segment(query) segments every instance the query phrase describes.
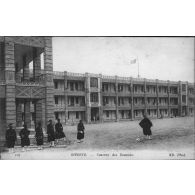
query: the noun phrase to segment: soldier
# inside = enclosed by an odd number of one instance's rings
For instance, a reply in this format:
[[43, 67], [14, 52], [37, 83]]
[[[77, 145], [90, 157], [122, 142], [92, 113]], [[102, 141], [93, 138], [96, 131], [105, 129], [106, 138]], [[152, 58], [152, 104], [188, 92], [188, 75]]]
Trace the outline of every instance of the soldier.
[[142, 120], [139, 124], [143, 129], [143, 133], [146, 137], [147, 139], [151, 139], [152, 131], [151, 133], [151, 128], [153, 124], [152, 123], [147, 117], [148, 116], [144, 115], [144, 119], [142, 119]]
[[84, 139], [84, 130], [85, 128], [82, 122], [82, 120], [80, 120], [77, 127], [77, 137], [78, 143], [82, 142], [82, 139]]
[[36, 132], [35, 136], [36, 138], [37, 145], [39, 150], [42, 149], [44, 148], [42, 148], [43, 142], [43, 137], [44, 139], [43, 131], [41, 126], [41, 122], [39, 120], [38, 125], [35, 130]]
[[6, 132], [6, 144], [9, 149], [9, 153], [12, 152], [14, 152], [14, 148], [17, 137], [16, 136], [16, 132], [14, 128], [13, 130], [12, 123], [11, 123], [7, 126], [9, 127]]
[[24, 122], [23, 128], [20, 132], [19, 134], [21, 138], [21, 143], [22, 151], [25, 151], [25, 145], [27, 148], [30, 144], [30, 141], [29, 136], [30, 132], [27, 128], [27, 126]]
[[50, 142], [50, 147], [54, 147], [55, 145], [54, 144], [55, 138], [54, 127], [52, 123], [52, 120], [49, 120], [49, 124], [47, 126], [48, 142]]
[[56, 136], [55, 137], [57, 140], [58, 143], [58, 140], [64, 138], [64, 142], [66, 139], [66, 137], [64, 132], [63, 131], [63, 127], [61, 123], [60, 124], [60, 119], [57, 119], [58, 122], [55, 124], [55, 134]]

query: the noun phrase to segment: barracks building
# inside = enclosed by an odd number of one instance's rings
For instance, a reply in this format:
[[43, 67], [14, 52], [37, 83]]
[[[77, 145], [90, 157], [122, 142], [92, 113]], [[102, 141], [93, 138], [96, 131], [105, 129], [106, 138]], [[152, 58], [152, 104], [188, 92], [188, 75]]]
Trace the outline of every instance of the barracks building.
[[25, 121], [28, 127], [33, 129], [38, 121], [42, 121], [43, 128], [49, 119], [53, 120], [60, 118], [62, 123], [67, 124], [74, 124], [81, 120], [87, 123], [111, 121], [133, 120], [140, 119], [146, 112], [150, 118], [185, 116], [192, 116], [194, 113], [194, 83], [179, 81], [178, 82], [159, 80], [153, 80], [141, 78], [124, 77], [85, 73], [85, 74], [66, 72], [57, 72], [53, 71], [52, 49], [52, 37], [0, 37], [0, 138], [4, 138], [6, 128], [9, 123], [13, 123], [14, 128], [21, 127]]

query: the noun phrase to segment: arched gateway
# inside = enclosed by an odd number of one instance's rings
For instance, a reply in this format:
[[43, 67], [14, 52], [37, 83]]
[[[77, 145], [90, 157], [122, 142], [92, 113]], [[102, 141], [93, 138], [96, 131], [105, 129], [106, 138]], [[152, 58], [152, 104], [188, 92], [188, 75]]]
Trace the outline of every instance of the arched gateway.
[[0, 137], [2, 142], [5, 138], [4, 138], [6, 128], [9, 123], [13, 123], [13, 127], [20, 127], [24, 121], [30, 129], [36, 125], [37, 121], [41, 120], [44, 127], [46, 121], [54, 118], [54, 108], [53, 89], [54, 91], [53, 82], [53, 73], [52, 50], [52, 37], [0, 37]]

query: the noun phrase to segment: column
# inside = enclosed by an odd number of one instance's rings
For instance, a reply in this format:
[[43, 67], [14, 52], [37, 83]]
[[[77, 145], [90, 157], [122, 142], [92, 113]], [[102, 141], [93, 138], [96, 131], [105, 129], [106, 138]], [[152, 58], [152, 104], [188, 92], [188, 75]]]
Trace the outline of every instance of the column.
[[134, 120], [134, 111], [133, 98], [133, 92], [134, 94], [133, 89], [133, 80], [131, 77], [131, 88], [130, 86], [131, 94], [131, 120]]
[[22, 102], [18, 101], [16, 103], [16, 120], [17, 126], [22, 126]]
[[25, 100], [24, 103], [24, 121], [28, 128], [32, 127], [31, 126], [31, 119], [30, 104], [30, 100]]
[[[33, 48], [33, 73], [34, 81], [36, 82], [40, 82], [38, 83], [43, 82], [39, 80], [41, 73], [41, 60], [39, 52], [38, 54], [38, 50], [37, 48]], [[36, 127], [38, 122], [40, 121], [44, 124], [46, 123], [43, 121], [42, 114], [42, 103], [44, 103], [43, 100], [36, 100], [34, 105], [35, 121], [34, 120], [35, 124], [35, 128]]]
[[85, 73], [85, 81], [86, 95], [86, 122], [89, 123], [91, 122], [91, 111], [90, 96], [90, 78], [88, 73]]
[[103, 122], [103, 107], [102, 92], [102, 74], [99, 74], [100, 83], [99, 81], [100, 84], [99, 89], [99, 95], [100, 93], [99, 98], [100, 96], [99, 103], [100, 101], [99, 112], [100, 122]]
[[67, 75], [67, 71], [65, 71], [64, 74], [64, 99], [65, 113], [65, 124], [69, 123], [68, 122], [68, 86]]
[[159, 113], [160, 115], [159, 110], [159, 88], [158, 79], [156, 79], [156, 86], [157, 100], [157, 118], [161, 117], [160, 116]]
[[6, 114], [5, 112], [6, 124], [7, 126], [9, 123], [13, 123], [13, 127], [17, 126], [16, 125], [16, 112], [15, 93], [15, 73], [14, 54], [14, 43], [8, 38], [10, 37], [5, 37], [5, 54], [4, 52], [5, 58], [5, 71], [6, 89], [6, 97], [5, 108]]
[[170, 81], [168, 79], [167, 83], [168, 81], [168, 116], [169, 118], [171, 114], [170, 105]]
[[144, 79], [144, 102], [145, 106], [144, 108], [144, 112], [147, 116], [147, 97], [146, 92], [147, 94], [146, 87], [146, 79]]
[[[45, 85], [46, 89], [45, 100], [45, 118], [46, 122], [50, 120], [54, 120], [54, 92], [53, 75], [53, 66], [52, 49], [52, 38], [50, 37], [45, 37], [45, 41], [44, 56], [44, 61], [45, 79]], [[42, 125], [46, 127], [46, 124], [44, 124]]]
[[116, 92], [115, 90], [116, 96], [116, 120], [118, 123], [119, 119], [119, 115], [118, 102], [118, 76], [115, 76], [115, 86]]
[[177, 89], [178, 95], [178, 115], [181, 116], [182, 116], [182, 85], [180, 80], [178, 83], [178, 91]]

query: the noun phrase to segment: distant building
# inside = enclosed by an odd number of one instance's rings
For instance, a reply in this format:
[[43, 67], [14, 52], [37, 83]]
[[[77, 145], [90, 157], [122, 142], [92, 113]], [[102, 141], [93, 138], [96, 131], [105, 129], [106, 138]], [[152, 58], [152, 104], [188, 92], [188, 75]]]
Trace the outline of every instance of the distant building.
[[49, 119], [55, 120], [59, 117], [64, 124], [72, 124], [78, 122], [81, 118], [85, 123], [111, 121], [132, 120], [141, 118], [144, 113], [153, 118], [183, 116], [189, 116], [194, 114], [194, 84], [180, 81], [176, 82], [126, 77], [110, 76], [106, 76], [98, 74], [91, 74], [87, 73], [83, 74], [66, 72], [53, 72], [52, 47], [52, 41], [51, 37], [0, 37], [0, 138], [4, 138], [6, 128], [9, 123], [13, 123], [15, 127], [21, 127], [24, 121], [28, 127], [34, 128], [37, 122], [41, 120], [44, 127]]

